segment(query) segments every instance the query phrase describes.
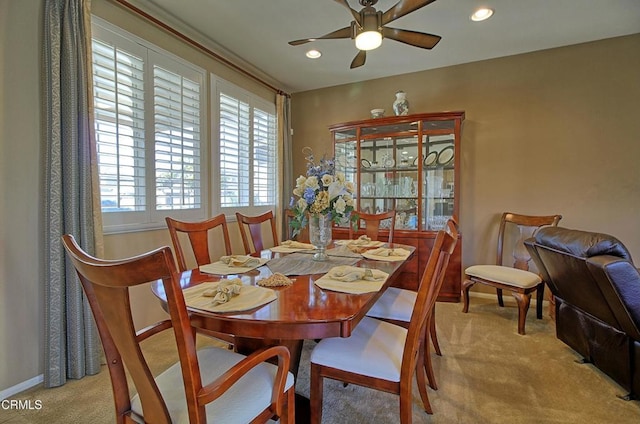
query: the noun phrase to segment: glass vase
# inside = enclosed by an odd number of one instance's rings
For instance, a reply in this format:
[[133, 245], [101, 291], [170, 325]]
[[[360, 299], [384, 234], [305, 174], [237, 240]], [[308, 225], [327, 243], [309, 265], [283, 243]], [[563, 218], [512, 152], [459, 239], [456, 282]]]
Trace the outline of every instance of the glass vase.
[[310, 243], [314, 245], [316, 249], [316, 253], [313, 254], [313, 260], [320, 261], [325, 261], [329, 258], [326, 253], [326, 247], [332, 242], [332, 221], [330, 215], [316, 214], [312, 214], [309, 218], [309, 231]]

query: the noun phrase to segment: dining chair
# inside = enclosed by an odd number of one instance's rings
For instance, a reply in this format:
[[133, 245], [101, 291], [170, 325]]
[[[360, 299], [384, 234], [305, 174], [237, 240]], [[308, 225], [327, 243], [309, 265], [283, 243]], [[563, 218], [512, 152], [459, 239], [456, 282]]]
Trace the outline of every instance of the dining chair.
[[[246, 254], [250, 254], [253, 252], [259, 252], [265, 249], [265, 244], [262, 236], [263, 226], [264, 222], [270, 224], [272, 238], [274, 246], [279, 244], [274, 216], [272, 211], [267, 212], [257, 216], [249, 216], [236, 212], [236, 216], [243, 243], [243, 246]], [[251, 239], [251, 245], [247, 231], [249, 232]]]
[[[392, 210], [382, 213], [372, 214], [358, 211], [353, 213], [357, 214], [358, 218], [349, 227], [349, 239], [353, 240], [356, 229], [364, 228], [366, 236], [367, 236], [372, 240], [378, 240], [380, 230], [382, 221], [389, 220], [390, 222], [388, 229], [389, 231], [387, 242], [392, 243], [394, 234], [396, 210]], [[364, 221], [364, 226], [360, 224]]]
[[[103, 346], [111, 379], [116, 413], [116, 423], [152, 422], [159, 423], [267, 422], [272, 418], [280, 418], [281, 422], [294, 423], [294, 376], [289, 372], [290, 354], [285, 346], [275, 346], [257, 351], [247, 356], [214, 346], [196, 351], [196, 333], [193, 331], [170, 248], [165, 247], [131, 258], [119, 260], [104, 260], [93, 257], [84, 252], [71, 235], [63, 235], [63, 244], [76, 270], [94, 316]], [[170, 319], [159, 322], [138, 332], [134, 328], [129, 293], [129, 288], [161, 279], [165, 291]], [[141, 342], [156, 334], [171, 328], [174, 334], [179, 361], [157, 376], [153, 376], [140, 346]], [[130, 399], [127, 373], [138, 393]], [[265, 361], [273, 359], [278, 361], [274, 364]]]
[[[536, 216], [515, 214], [506, 212], [501, 217], [498, 235], [496, 265], [474, 265], [466, 268], [462, 288], [463, 302], [464, 300], [463, 312], [467, 314], [469, 307], [469, 290], [477, 283], [491, 286], [496, 288], [499, 306], [504, 307], [502, 295], [503, 290], [510, 290], [517, 302], [518, 310], [518, 334], [525, 335], [526, 316], [530, 305], [531, 293], [537, 292], [536, 310], [538, 319], [542, 319], [542, 307], [544, 295], [544, 282], [538, 274], [529, 271], [529, 263], [531, 258], [524, 245], [524, 241], [534, 235], [538, 229], [544, 226], [556, 226], [562, 217], [561, 215]], [[502, 264], [507, 255], [504, 248], [508, 226], [514, 226], [517, 231], [517, 239], [510, 244], [511, 255], [514, 259], [513, 268]]]
[[423, 340], [431, 319], [431, 311], [435, 303], [449, 258], [455, 247], [457, 240], [442, 229], [437, 235], [428, 262], [424, 271], [408, 329], [380, 320], [365, 316], [354, 329], [350, 337], [344, 338], [339, 337], [323, 339], [315, 347], [310, 356], [311, 368], [310, 395], [311, 413], [311, 424], [320, 424], [322, 416], [323, 379], [328, 378], [371, 388], [399, 395], [400, 411], [400, 423], [405, 424], [411, 423], [412, 413], [412, 383], [415, 375], [425, 411], [429, 414], [433, 413], [426, 388], [425, 373], [423, 368], [425, 352]]
[[[226, 219], [224, 213], [204, 221], [194, 222], [185, 222], [176, 220], [169, 217], [165, 218], [170, 235], [178, 265], [178, 270], [181, 272], [188, 270], [186, 263], [183, 245], [180, 240], [180, 233], [187, 234], [197, 266], [200, 266], [212, 263], [210, 252], [209, 239], [210, 233], [215, 233], [219, 227], [223, 239], [226, 255], [231, 255], [232, 251]], [[229, 343], [230, 348], [234, 345], [235, 340], [233, 335], [207, 330], [200, 330], [201, 333], [206, 334]]]
[[224, 213], [203, 221], [195, 222], [185, 222], [176, 220], [169, 217], [165, 218], [171, 238], [178, 265], [179, 272], [183, 272], [189, 269], [186, 264], [184, 250], [178, 233], [183, 233], [187, 234], [196, 263], [199, 266], [209, 264], [212, 262], [210, 254], [209, 236], [216, 228], [220, 227], [221, 234], [224, 241], [224, 246], [226, 255], [231, 255], [232, 251], [226, 219]]
[[[376, 302], [367, 313], [367, 316], [383, 320], [406, 328], [410, 325], [411, 316], [417, 297], [417, 291], [393, 287], [389, 287]], [[429, 353], [429, 338], [433, 345], [435, 353], [440, 356], [442, 355], [437, 337], [436, 324], [435, 304], [434, 303], [428, 334], [426, 331], [424, 342], [426, 344], [425, 348]], [[425, 357], [425, 369], [427, 373], [429, 384], [432, 389], [437, 390], [437, 383], [435, 379], [431, 362], [431, 358], [428, 353]], [[445, 229], [451, 236], [457, 240], [459, 236], [457, 218], [452, 216], [447, 222]], [[441, 278], [444, 280], [444, 273]]]

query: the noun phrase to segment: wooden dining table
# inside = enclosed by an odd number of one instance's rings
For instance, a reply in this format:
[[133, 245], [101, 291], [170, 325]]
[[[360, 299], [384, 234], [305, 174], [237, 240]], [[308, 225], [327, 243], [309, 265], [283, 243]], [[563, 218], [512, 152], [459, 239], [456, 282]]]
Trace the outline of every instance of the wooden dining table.
[[[228, 313], [215, 313], [189, 307], [192, 325], [198, 329], [227, 333], [235, 336], [236, 349], [241, 352], [248, 352], [265, 345], [282, 344], [290, 348], [292, 359], [291, 370], [296, 374], [304, 339], [319, 339], [333, 337], [349, 337], [356, 326], [376, 301], [400, 273], [403, 266], [411, 256], [404, 261], [390, 262], [361, 258], [354, 266], [381, 270], [390, 274], [380, 291], [361, 294], [352, 294], [322, 289], [313, 283], [324, 274], [300, 275], [290, 275], [293, 285], [282, 287], [274, 287], [277, 297], [274, 301], [253, 310]], [[224, 278], [240, 278], [245, 285], [256, 285], [258, 281], [273, 275], [267, 264], [243, 274], [221, 276], [202, 272], [198, 269], [188, 270], [180, 274], [180, 284], [184, 290], [205, 282], [214, 282]], [[166, 298], [161, 280], [151, 284], [152, 291], [166, 306]], [[267, 259], [277, 258], [287, 254], [263, 250], [258, 256]], [[403, 248], [410, 251], [412, 255], [415, 250], [414, 246], [391, 244], [391, 248]]]
[[[409, 257], [403, 261], [383, 261], [360, 258], [353, 266], [380, 270], [390, 274], [379, 291], [360, 294], [345, 293], [322, 289], [313, 283], [325, 274], [295, 275], [288, 276], [293, 282], [291, 286], [273, 287], [276, 293], [276, 299], [269, 303], [249, 311], [226, 313], [215, 313], [200, 309], [188, 307], [193, 327], [205, 332], [212, 331], [234, 335], [234, 350], [246, 354], [268, 345], [286, 345], [291, 353], [290, 371], [297, 376], [304, 340], [337, 337], [349, 337], [356, 326], [386, 289], [392, 285], [401, 272], [403, 266], [415, 252], [415, 247], [391, 243], [390, 248], [402, 248], [410, 251]], [[202, 272], [198, 269], [188, 270], [181, 273], [180, 283], [183, 290], [208, 282], [215, 282], [225, 278], [240, 278], [245, 285], [257, 285], [257, 282], [272, 275], [270, 268], [266, 264], [248, 272], [235, 275], [216, 275]], [[158, 297], [166, 309], [166, 298], [162, 282], [158, 281], [151, 284], [152, 292]], [[254, 255], [266, 259], [280, 258], [288, 253], [275, 253], [268, 249]], [[300, 409], [297, 398], [295, 408]], [[312, 255], [308, 254], [310, 262]], [[329, 262], [333, 261], [330, 255]]]

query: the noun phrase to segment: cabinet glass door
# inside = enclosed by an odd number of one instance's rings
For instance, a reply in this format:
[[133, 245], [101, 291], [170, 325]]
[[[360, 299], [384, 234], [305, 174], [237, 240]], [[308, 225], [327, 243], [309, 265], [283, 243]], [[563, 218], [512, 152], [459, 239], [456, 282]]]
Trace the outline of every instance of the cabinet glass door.
[[439, 230], [444, 228], [448, 219], [454, 214], [455, 186], [455, 169], [454, 165], [455, 155], [455, 133], [442, 134], [440, 131], [438, 134], [426, 134], [424, 140], [424, 151], [425, 157], [423, 167], [424, 183], [422, 204], [423, 208], [422, 225], [424, 230]]

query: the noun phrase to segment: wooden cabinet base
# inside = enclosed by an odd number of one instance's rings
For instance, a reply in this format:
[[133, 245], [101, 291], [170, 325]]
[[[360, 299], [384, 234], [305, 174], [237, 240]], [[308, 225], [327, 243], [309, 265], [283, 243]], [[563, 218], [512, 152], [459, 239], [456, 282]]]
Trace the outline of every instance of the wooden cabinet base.
[[[398, 277], [393, 286], [405, 289], [417, 291], [419, 282], [427, 262], [435, 240], [436, 232], [405, 232], [396, 230], [394, 233], [394, 242], [402, 244], [414, 246], [416, 250], [412, 259], [405, 264], [404, 270]], [[445, 279], [438, 297], [438, 301], [451, 302], [459, 302], [461, 297], [461, 265], [462, 235], [460, 235], [459, 240], [451, 257], [447, 271], [445, 275]], [[341, 228], [333, 228], [333, 239], [348, 239], [348, 230]], [[388, 236], [387, 232], [381, 231], [380, 236], [380, 240], [385, 240]]]

